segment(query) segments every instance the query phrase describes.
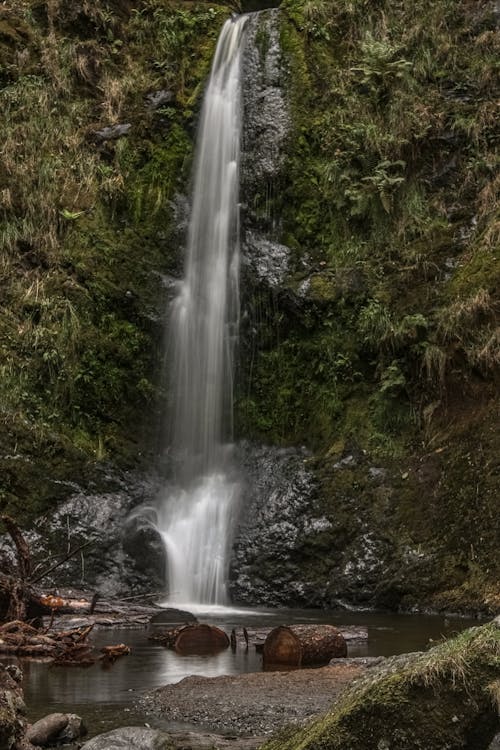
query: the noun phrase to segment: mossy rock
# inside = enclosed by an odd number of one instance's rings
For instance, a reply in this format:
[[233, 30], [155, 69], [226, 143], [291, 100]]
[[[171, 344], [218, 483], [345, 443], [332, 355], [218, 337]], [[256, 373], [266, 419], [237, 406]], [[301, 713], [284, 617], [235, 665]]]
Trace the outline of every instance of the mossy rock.
[[500, 628], [497, 622], [471, 629], [452, 639], [436, 646], [426, 653], [390, 658], [380, 669], [357, 682], [343, 695], [326, 716], [316, 720], [304, 728], [279, 735], [264, 745], [263, 750], [486, 750], [499, 727], [497, 704], [500, 673]]

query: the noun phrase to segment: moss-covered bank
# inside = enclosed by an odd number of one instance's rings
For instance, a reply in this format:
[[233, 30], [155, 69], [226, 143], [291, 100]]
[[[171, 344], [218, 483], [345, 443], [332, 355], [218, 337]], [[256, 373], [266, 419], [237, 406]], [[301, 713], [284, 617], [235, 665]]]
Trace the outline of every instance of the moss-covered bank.
[[297, 731], [292, 729], [274, 738], [262, 747], [266, 750], [443, 750], [486, 750], [499, 727], [498, 710], [500, 666], [500, 633], [498, 625], [493, 624], [469, 630], [457, 637], [433, 648], [428, 653], [391, 658], [377, 673], [363, 678], [341, 697], [326, 716]]
[[196, 111], [220, 27], [230, 11], [221, 5], [191, 2], [104, 0], [84, 4], [67, 0], [17, 0], [0, 9], [0, 126], [2, 133], [0, 176], [1, 299], [0, 304], [0, 457], [2, 473], [1, 499], [21, 512], [39, 510], [61, 493], [51, 479], [79, 479], [88, 461], [136, 462], [151, 448], [153, 417], [158, 407], [158, 374], [161, 364], [162, 315], [165, 302], [165, 275], [179, 268], [179, 240], [173, 237], [176, 220], [172, 199], [185, 188], [189, 176]]
[[[499, 256], [497, 123], [494, 112], [498, 91], [498, 13], [494, 3], [409, 1], [285, 0], [282, 4], [281, 44], [289, 69], [287, 85], [293, 123], [280, 185], [272, 192], [273, 215], [281, 218], [281, 239], [292, 251], [288, 278], [279, 290], [257, 289], [249, 307], [258, 312], [262, 333], [259, 345], [248, 351], [238, 412], [241, 433], [274, 443], [307, 445], [314, 452], [324, 511], [332, 526], [304, 555], [304, 578], [325, 591], [335, 589], [340, 549], [371, 529], [387, 550], [385, 576], [369, 585], [372, 605], [497, 610], [500, 605], [498, 544], [500, 525], [497, 509], [499, 486], [498, 329], [500, 265]], [[384, 482], [370, 482], [368, 467], [383, 467]], [[353, 454], [361, 459], [339, 473], [337, 462]]]

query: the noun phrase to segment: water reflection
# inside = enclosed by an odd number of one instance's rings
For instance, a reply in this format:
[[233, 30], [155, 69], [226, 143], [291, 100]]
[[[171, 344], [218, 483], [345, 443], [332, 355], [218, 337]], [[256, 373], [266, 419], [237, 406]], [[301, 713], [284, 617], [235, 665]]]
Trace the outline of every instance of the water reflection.
[[[247, 651], [241, 639], [235, 653], [228, 649], [215, 655], [201, 655], [183, 656], [149, 641], [147, 630], [130, 630], [97, 631], [92, 635], [96, 650], [104, 646], [122, 642], [131, 647], [131, 654], [120, 659], [109, 669], [98, 664], [88, 668], [66, 667], [54, 667], [46, 663], [23, 660], [21, 665], [25, 675], [25, 696], [29, 711], [29, 718], [34, 719], [53, 711], [80, 710], [84, 716], [92, 716], [96, 726], [106, 714], [107, 728], [130, 722], [130, 713], [124, 717], [123, 712], [130, 712], [134, 702], [144, 692], [166, 684], [176, 683], [190, 675], [210, 677], [260, 671], [262, 667], [262, 658], [251, 644]], [[316, 611], [301, 611], [278, 610], [261, 613], [246, 611], [240, 615], [226, 611], [205, 620], [229, 632], [235, 627], [240, 635], [243, 626], [250, 628], [268, 628], [287, 623], [327, 622], [336, 625], [368, 625], [369, 641], [349, 644], [349, 656], [386, 655], [425, 649], [428, 645], [444, 636], [449, 636], [475, 623], [464, 619], [423, 616], [386, 615], [368, 613], [332, 613]], [[2, 659], [12, 663], [12, 657]]]

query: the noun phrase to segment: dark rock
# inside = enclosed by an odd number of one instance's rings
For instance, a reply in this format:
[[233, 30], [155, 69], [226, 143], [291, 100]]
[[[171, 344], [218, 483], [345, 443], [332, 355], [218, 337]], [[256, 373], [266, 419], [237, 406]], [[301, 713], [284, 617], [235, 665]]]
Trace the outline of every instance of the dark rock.
[[128, 134], [132, 126], [130, 123], [125, 123], [105, 127], [102, 129], [94, 132], [94, 136], [97, 141], [102, 142], [111, 140], [115, 140]]
[[192, 613], [185, 611], [172, 608], [166, 608], [153, 616], [150, 621], [150, 625], [177, 625], [189, 622], [197, 622], [197, 618]]
[[72, 549], [86, 542], [91, 542], [83, 551], [60, 566], [51, 577], [44, 580], [44, 584], [73, 588], [75, 584], [87, 590], [97, 590], [102, 597], [109, 598], [131, 595], [160, 593], [163, 589], [165, 562], [163, 544], [146, 517], [132, 513], [141, 504], [146, 505], [154, 500], [158, 492], [159, 482], [158, 478], [129, 473], [115, 478], [115, 490], [103, 493], [73, 492], [56, 510], [39, 521], [35, 529], [28, 536], [33, 555], [52, 553], [58, 557], [69, 545]]
[[24, 739], [26, 724], [24, 717], [26, 710], [23, 698], [23, 692], [17, 679], [18, 675], [16, 671], [12, 677], [12, 670], [10, 664], [8, 668], [0, 664], [0, 748], [3, 750], [9, 750], [16, 746], [20, 747]]
[[86, 735], [88, 730], [84, 723], [82, 718], [75, 714], [67, 714], [68, 723], [64, 729], [59, 734], [56, 742], [64, 744], [72, 742]]
[[300, 562], [300, 550], [309, 537], [313, 537], [330, 526], [329, 521], [315, 510], [315, 483], [306, 465], [306, 454], [293, 449], [242, 446], [240, 460], [245, 476], [245, 505], [234, 545], [231, 567], [231, 593], [235, 600], [242, 603], [275, 606], [286, 603], [309, 604], [308, 583], [303, 577]]
[[56, 744], [63, 730], [67, 727], [69, 718], [67, 714], [63, 713], [53, 713], [42, 718], [29, 727], [27, 734], [28, 741], [37, 746], [45, 747]]
[[82, 746], [81, 750], [171, 750], [175, 747], [169, 735], [159, 730], [142, 727], [124, 727], [122, 728], [113, 730], [97, 736], [88, 741]]
[[174, 94], [171, 90], [163, 89], [147, 94], [146, 99], [147, 104], [149, 108], [154, 110], [172, 102], [174, 98]]
[[244, 272], [252, 274], [253, 283], [263, 283], [271, 288], [275, 288], [282, 284], [288, 271], [290, 252], [289, 248], [256, 233], [247, 231], [242, 250]]
[[16, 665], [10, 664], [5, 666], [5, 670], [9, 675], [16, 683], [21, 684], [23, 679], [23, 673], [21, 669]]
[[[283, 79], [283, 67], [279, 39], [279, 28], [277, 10], [251, 16], [247, 25], [247, 42], [245, 51], [243, 92], [245, 120], [242, 149], [242, 194], [247, 196], [248, 206], [244, 223], [246, 229], [250, 223], [254, 229], [259, 226], [273, 227], [273, 190], [278, 184], [284, 161], [284, 143], [290, 128], [290, 116], [281, 83]], [[250, 208], [255, 205], [265, 206], [265, 215]], [[264, 36], [268, 42], [264, 46], [258, 43], [259, 35]]]
[[353, 448], [339, 458], [332, 458], [324, 477], [315, 462], [309, 462], [305, 453], [291, 449], [241, 447], [240, 462], [245, 474], [245, 504], [233, 547], [230, 588], [234, 600], [249, 605], [280, 606], [307, 606], [361, 610], [375, 607], [398, 608], [411, 589], [407, 576], [419, 584], [433, 560], [420, 550], [400, 543], [396, 554], [394, 541], [387, 532], [387, 517], [390, 513], [393, 493], [382, 468], [371, 471], [362, 452]]

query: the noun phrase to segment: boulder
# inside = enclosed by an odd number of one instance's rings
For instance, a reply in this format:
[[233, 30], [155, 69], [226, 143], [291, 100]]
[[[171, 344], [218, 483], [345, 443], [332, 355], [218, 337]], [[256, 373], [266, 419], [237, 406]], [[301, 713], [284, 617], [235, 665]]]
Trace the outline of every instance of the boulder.
[[27, 734], [27, 739], [34, 745], [41, 747], [46, 747], [71, 742], [85, 735], [87, 731], [82, 719], [75, 714], [59, 713], [53, 713], [42, 718], [29, 727]]
[[197, 618], [191, 613], [186, 611], [173, 608], [166, 608], [153, 616], [150, 621], [150, 625], [154, 626], [177, 625], [197, 622]]
[[118, 473], [110, 474], [108, 491], [94, 493], [76, 489], [52, 512], [39, 521], [35, 530], [30, 533], [29, 541], [33, 556], [43, 559], [43, 555], [52, 554], [60, 557], [61, 539], [66, 539], [67, 529], [71, 530], [71, 547], [75, 548], [82, 543], [89, 542], [83, 553], [84, 563], [80, 555], [73, 556], [56, 569], [52, 575], [44, 579], [44, 585], [53, 585], [61, 588], [74, 586], [75, 581], [81, 581], [86, 590], [91, 589], [100, 593], [100, 600], [133, 595], [160, 594], [164, 586], [165, 554], [163, 545], [159, 536], [154, 530], [146, 513], [142, 514], [134, 512], [142, 504], [151, 504], [158, 493], [159, 481], [157, 477], [131, 473], [124, 475]]
[[56, 739], [66, 727], [68, 723], [68, 716], [64, 713], [53, 713], [42, 718], [29, 727], [27, 734], [28, 741], [37, 746], [45, 747], [56, 744]]

